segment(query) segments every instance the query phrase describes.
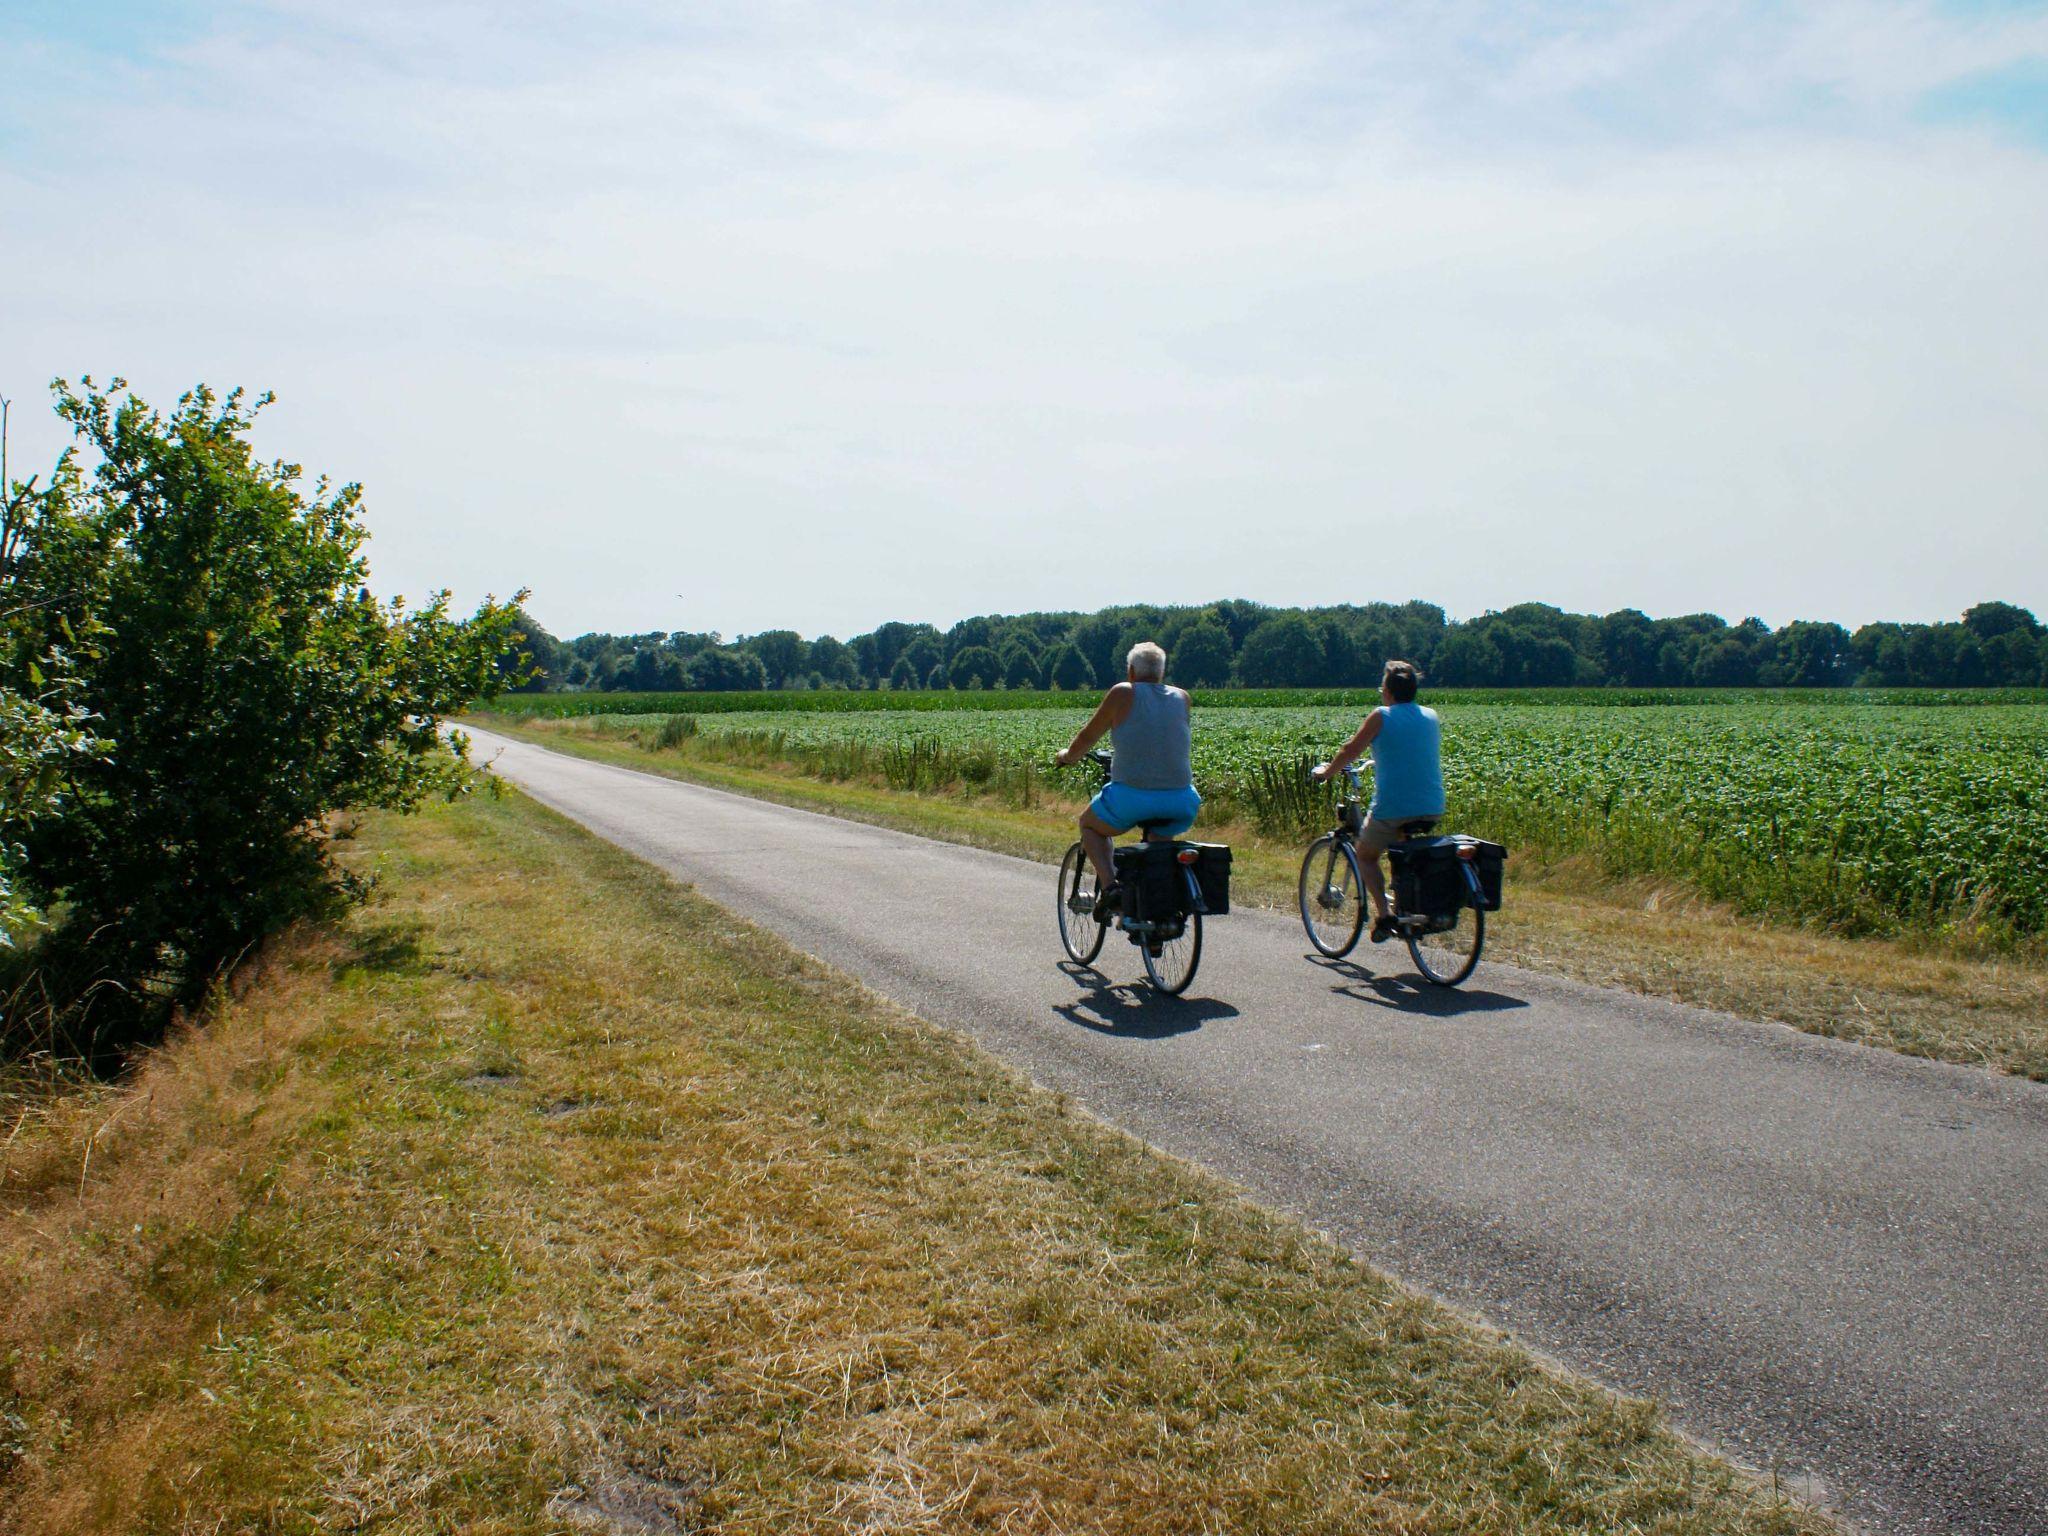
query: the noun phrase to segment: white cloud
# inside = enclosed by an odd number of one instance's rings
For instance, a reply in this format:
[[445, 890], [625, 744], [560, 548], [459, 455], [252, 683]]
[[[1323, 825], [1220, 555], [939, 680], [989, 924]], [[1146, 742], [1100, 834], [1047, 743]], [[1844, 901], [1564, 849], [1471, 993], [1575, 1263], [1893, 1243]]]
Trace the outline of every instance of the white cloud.
[[[762, 6], [690, 13], [618, 5], [577, 27], [552, 10], [388, 4], [249, 12], [156, 61], [98, 72], [55, 50], [39, 131], [15, 134], [0, 181], [0, 386], [21, 397], [52, 372], [123, 371], [160, 396], [198, 377], [278, 389], [266, 446], [367, 482], [382, 586], [534, 587], [551, 626], [860, 629], [886, 618], [1241, 594], [1282, 602], [1423, 594], [1465, 613], [1531, 596], [1581, 607], [1844, 617], [1940, 615], [1991, 594], [2048, 607], [2048, 294], [2048, 156], [1910, 119], [1918, 92], [2042, 50], [2040, 20], [1861, 5], [1776, 22], [1727, 4], [1618, 9], [1561, 22], [1556, 7], [1285, 8], [1191, 22], [1187, 10]], [[54, 449], [17, 419], [17, 462]]]

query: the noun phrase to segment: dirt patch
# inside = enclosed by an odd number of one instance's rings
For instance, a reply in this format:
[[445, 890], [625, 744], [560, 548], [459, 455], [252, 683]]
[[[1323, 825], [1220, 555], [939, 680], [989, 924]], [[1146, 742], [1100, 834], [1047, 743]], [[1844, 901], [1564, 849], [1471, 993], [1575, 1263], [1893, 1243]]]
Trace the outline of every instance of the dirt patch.
[[582, 1529], [606, 1533], [610, 1536], [676, 1536], [698, 1530], [699, 1490], [693, 1486], [622, 1469], [602, 1473], [584, 1486], [561, 1490], [549, 1501], [547, 1512]]

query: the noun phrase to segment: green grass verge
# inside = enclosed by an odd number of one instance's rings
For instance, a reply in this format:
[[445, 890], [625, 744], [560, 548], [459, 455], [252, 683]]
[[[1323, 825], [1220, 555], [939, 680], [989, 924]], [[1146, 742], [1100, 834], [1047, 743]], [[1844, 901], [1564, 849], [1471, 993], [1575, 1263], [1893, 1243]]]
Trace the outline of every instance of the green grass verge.
[[129, 1088], [59, 1104], [14, 1130], [0, 1163], [0, 1530], [251, 1530], [678, 1531], [1817, 1532], [1828, 1527], [1679, 1440], [1652, 1410], [1562, 1375], [1189, 1169], [1090, 1119], [521, 797], [369, 822], [350, 861], [381, 876], [382, 898], [339, 931], [281, 943], [247, 993], [165, 1048]]

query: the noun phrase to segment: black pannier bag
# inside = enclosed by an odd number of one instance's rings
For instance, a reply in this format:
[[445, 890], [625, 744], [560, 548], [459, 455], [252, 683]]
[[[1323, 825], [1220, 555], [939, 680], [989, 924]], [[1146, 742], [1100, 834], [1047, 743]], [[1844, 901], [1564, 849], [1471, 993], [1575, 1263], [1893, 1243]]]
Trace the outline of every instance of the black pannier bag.
[[1197, 850], [1198, 858], [1192, 867], [1200, 890], [1206, 915], [1227, 915], [1230, 909], [1229, 891], [1232, 853], [1228, 845], [1191, 843], [1180, 846]]
[[[1187, 871], [1193, 871], [1206, 915], [1226, 915], [1229, 910], [1230, 847], [1222, 845], [1171, 842], [1151, 842], [1117, 847], [1114, 856], [1118, 881], [1127, 894], [1126, 914], [1142, 921], [1170, 920], [1184, 915], [1191, 909], [1186, 880]], [[1196, 852], [1193, 865], [1182, 865], [1179, 855], [1184, 851]]]
[[1170, 842], [1148, 842], [1116, 847], [1114, 856], [1118, 882], [1125, 894], [1123, 915], [1142, 921], [1167, 921], [1182, 914], [1187, 906], [1186, 888]]
[[[1507, 851], [1504, 846], [1463, 835], [1411, 839], [1388, 847], [1397, 904], [1402, 912], [1447, 917], [1470, 905], [1489, 912], [1500, 910], [1503, 869]], [[1469, 864], [1479, 880], [1479, 898], [1475, 901], [1464, 871], [1468, 862], [1461, 850], [1473, 849]]]

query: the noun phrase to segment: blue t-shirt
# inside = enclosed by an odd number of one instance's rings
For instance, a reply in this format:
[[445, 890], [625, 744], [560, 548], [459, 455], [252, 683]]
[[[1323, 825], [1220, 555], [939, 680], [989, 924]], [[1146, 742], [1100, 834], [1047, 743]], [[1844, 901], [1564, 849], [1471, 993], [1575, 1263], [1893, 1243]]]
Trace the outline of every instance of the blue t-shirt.
[[1382, 726], [1370, 746], [1375, 768], [1374, 794], [1368, 814], [1371, 818], [1394, 821], [1443, 816], [1446, 804], [1441, 768], [1441, 727], [1435, 711], [1409, 701], [1379, 708]]

